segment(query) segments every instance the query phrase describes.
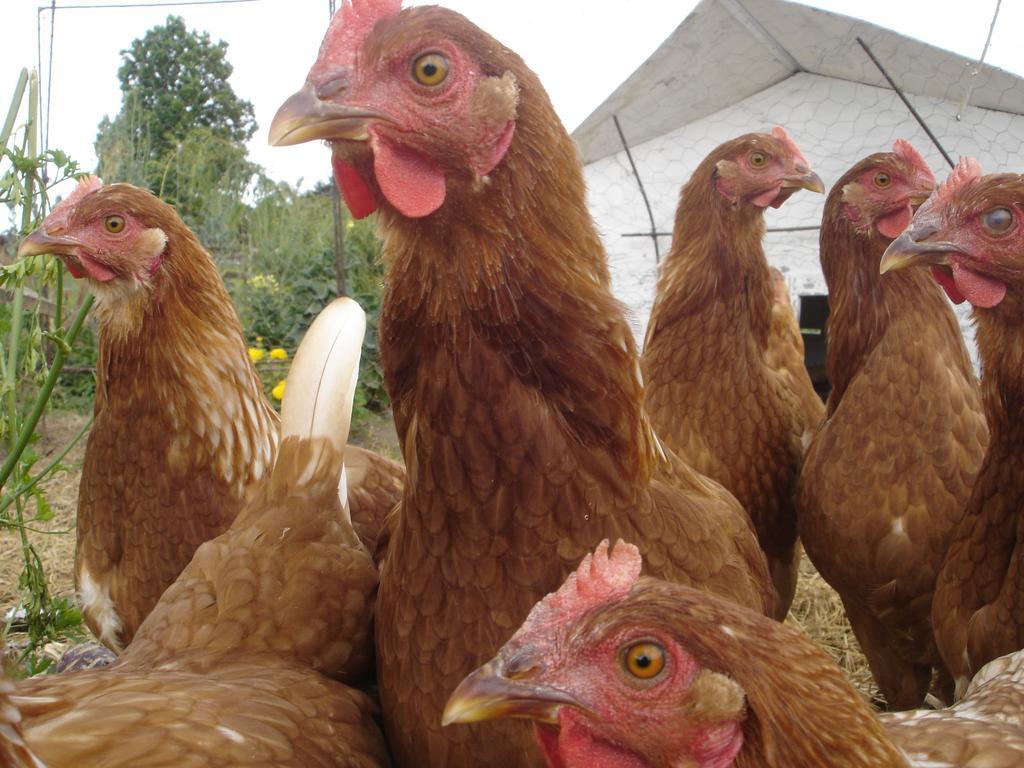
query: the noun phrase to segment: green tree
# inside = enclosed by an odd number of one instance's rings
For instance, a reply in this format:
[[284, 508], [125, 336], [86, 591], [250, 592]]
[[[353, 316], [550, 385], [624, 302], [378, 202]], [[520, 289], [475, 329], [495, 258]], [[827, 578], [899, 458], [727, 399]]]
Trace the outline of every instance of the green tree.
[[233, 69], [226, 57], [227, 45], [224, 41], [212, 42], [208, 34], [187, 29], [182, 18], [169, 15], [164, 25], [155, 27], [121, 53], [124, 61], [118, 72], [123, 97], [121, 111], [112, 119], [105, 117], [99, 126], [95, 149], [100, 160], [99, 174], [107, 181], [126, 181], [148, 187], [156, 194], [177, 205], [187, 221], [203, 235], [206, 229], [224, 229], [223, 223], [211, 221], [211, 210], [237, 212], [237, 207], [220, 200], [213, 206], [206, 205], [208, 194], [238, 201], [257, 170], [248, 160], [244, 143], [257, 130], [251, 103], [237, 96], [227, 81]]
[[226, 57], [228, 45], [223, 41], [212, 43], [208, 34], [187, 30], [182, 17], [169, 16], [165, 24], [152, 29], [121, 53], [124, 61], [118, 72], [123, 95], [133, 94], [138, 101], [134, 106], [149, 115], [147, 130], [151, 151], [157, 156], [163, 156], [194, 127], [206, 127], [219, 137], [236, 142], [246, 142], [256, 130], [252, 104], [235, 94], [228, 81], [233, 69]]

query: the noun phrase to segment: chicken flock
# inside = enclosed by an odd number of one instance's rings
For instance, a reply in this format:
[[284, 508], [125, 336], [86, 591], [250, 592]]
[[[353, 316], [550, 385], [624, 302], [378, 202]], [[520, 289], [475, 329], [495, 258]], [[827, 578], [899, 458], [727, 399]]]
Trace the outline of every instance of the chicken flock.
[[[742, 135], [713, 150], [683, 187], [644, 347], [637, 350], [586, 203], [581, 163], [540, 82], [515, 53], [451, 10], [384, 0], [346, 0], [335, 14], [303, 87], [282, 105], [269, 131], [273, 145], [326, 140], [336, 182], [353, 216], [376, 214], [387, 266], [378, 342], [405, 467], [346, 443], [364, 318], [352, 301], [336, 299], [311, 326], [291, 368], [280, 421], [263, 397], [236, 315], [213, 262], [173, 209], [144, 190], [87, 177], [20, 246], [21, 255], [54, 253], [96, 293], [100, 344], [95, 416], [81, 475], [75, 581], [88, 627], [117, 657], [109, 666], [0, 684], [0, 762], [6, 766], [546, 766], [551, 768], [900, 767], [1000, 768], [1024, 763], [1024, 361], [1024, 176], [986, 175], [968, 158], [938, 187], [923, 157], [906, 140], [856, 163], [826, 196], [819, 249], [830, 296], [827, 405], [817, 399], [804, 366], [799, 325], [763, 253], [764, 213], [800, 190], [827, 190], [785, 129]], [[881, 714], [787, 617], [802, 551], [839, 594], [884, 700]], [[985, 377], [976, 379], [948, 299], [972, 304]]]

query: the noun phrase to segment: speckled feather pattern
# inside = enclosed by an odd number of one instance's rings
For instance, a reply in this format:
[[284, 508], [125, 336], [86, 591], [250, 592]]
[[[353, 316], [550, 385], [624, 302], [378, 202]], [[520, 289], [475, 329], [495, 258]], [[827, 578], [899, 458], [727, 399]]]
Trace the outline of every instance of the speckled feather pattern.
[[[792, 384], [792, 373], [777, 370], [778, 350], [769, 355], [768, 346], [781, 340], [771, 333], [773, 285], [762, 247], [764, 228], [762, 211], [747, 203], [733, 207], [715, 188], [714, 169], [719, 159], [735, 155], [746, 136], [718, 148], [702, 162], [682, 191], [671, 249], [662, 266], [643, 354], [646, 406], [658, 435], [696, 469], [719, 482], [735, 495], [752, 519], [769, 563], [777, 593], [776, 616], [784, 616], [794, 595], [799, 552], [792, 496], [804, 453], [802, 438], [809, 419]], [[803, 391], [811, 385], [802, 364], [798, 373]]]
[[6, 768], [45, 768], [29, 747], [23, 736], [23, 715], [13, 700], [15, 688], [14, 683], [5, 677], [0, 677], [0, 764]]
[[542, 766], [526, 724], [487, 724], [441, 728], [440, 715], [447, 697], [465, 675], [496, 652], [544, 594], [553, 590], [599, 540], [621, 538], [638, 543], [651, 573], [697, 585], [761, 610], [770, 599], [766, 566], [744, 514], [721, 489], [661, 452], [641, 410], [642, 393], [635, 347], [621, 307], [612, 297], [605, 255], [586, 208], [579, 159], [537, 80], [518, 57], [459, 17], [440, 9], [417, 8], [418, 23], [449, 34], [493, 71], [513, 73], [520, 92], [515, 135], [505, 159], [483, 183], [451, 175], [445, 205], [430, 217], [408, 221], [385, 206], [381, 213], [388, 275], [380, 327], [381, 355], [407, 468], [407, 483], [381, 571], [377, 626], [378, 669], [386, 731], [397, 764], [407, 766]]
[[400, 501], [405, 480], [405, 471], [402, 465], [374, 452], [350, 445], [346, 451], [346, 466], [348, 474], [349, 503], [353, 527], [365, 547], [377, 558], [378, 550], [386, 540], [386, 528], [388, 517]]
[[[984, 372], [982, 385], [985, 414], [993, 435], [960, 525], [952, 541], [937, 583], [933, 616], [939, 648], [960, 688], [983, 663], [1024, 646], [1024, 527], [1021, 522], [1024, 511], [1024, 423], [1020, 415], [1024, 406], [1024, 283], [1021, 278], [1024, 253], [1007, 251], [997, 257], [978, 252], [980, 258], [1001, 262], [999, 274], [1009, 287], [1004, 300], [992, 309], [974, 309], [978, 344]], [[1024, 205], [1024, 175], [1004, 174], [981, 177], [978, 164], [964, 161], [943, 187], [950, 220], [959, 223], [968, 213], [1000, 205]]]
[[226, 532], [204, 545], [155, 607], [126, 651], [108, 668], [35, 678], [18, 684], [15, 702], [21, 709], [26, 740], [50, 768], [73, 768], [84, 765], [123, 766], [262, 766], [284, 768], [323, 766], [377, 767], [389, 765], [383, 738], [374, 720], [376, 706], [366, 694], [335, 680], [362, 681], [372, 675], [371, 627], [377, 578], [372, 559], [353, 532], [336, 494], [342, 456], [324, 440], [289, 438], [283, 441], [273, 476], [257, 487], [254, 498]]
[[780, 373], [789, 389], [796, 395], [800, 403], [803, 416], [804, 438], [808, 442], [820, 426], [825, 416], [825, 407], [809, 377], [805, 364], [805, 348], [798, 319], [790, 302], [790, 297], [782, 273], [772, 268], [774, 290], [769, 337], [766, 353], [766, 361], [769, 366]]
[[[259, 378], [247, 356], [240, 324], [214, 263], [170, 207], [142, 191], [120, 184], [125, 206], [168, 234], [167, 254], [137, 316], [137, 300], [103, 296], [97, 310], [100, 330], [95, 421], [88, 438], [79, 493], [75, 586], [81, 589], [83, 569], [97, 582], [106, 584], [124, 626], [117, 644], [126, 644], [150, 609], [192, 556], [198, 545], [225, 530], [237, 513], [251, 484], [260, 479], [272, 465], [277, 437], [277, 417], [264, 398]], [[84, 617], [92, 630], [99, 633], [96, 618], [87, 610]], [[135, 318], [126, 332], [124, 316]]]
[[827, 366], [833, 386], [827, 419], [808, 452], [799, 488], [800, 531], [806, 552], [827, 582], [839, 592], [858, 640], [867, 657], [875, 679], [891, 707], [902, 710], [919, 705], [927, 692], [932, 670], [941, 666], [931, 628], [931, 601], [936, 579], [956, 524], [963, 512], [988, 439], [978, 388], [953, 312], [928, 274], [921, 269], [878, 275], [878, 264], [888, 241], [874, 230], [866, 237], [856, 233], [841, 210], [841, 189], [861, 170], [859, 165], [836, 184], [827, 202], [821, 237], [821, 258], [831, 297]]
[[1011, 768], [1024, 762], [1024, 650], [993, 660], [980, 670], [972, 681], [962, 700], [952, 707], [937, 711], [917, 711], [883, 714], [881, 720], [893, 741], [905, 751], [913, 765], [928, 768]]
[[375, 768], [388, 765], [385, 747], [373, 719], [375, 707], [366, 694], [293, 664], [260, 658], [225, 661], [199, 673], [159, 668], [142, 673], [111, 668], [35, 678], [19, 686], [19, 702], [27, 721], [26, 736], [49, 768], [79, 768], [83, 766], [170, 768], [228, 768], [243, 765], [255, 768]]

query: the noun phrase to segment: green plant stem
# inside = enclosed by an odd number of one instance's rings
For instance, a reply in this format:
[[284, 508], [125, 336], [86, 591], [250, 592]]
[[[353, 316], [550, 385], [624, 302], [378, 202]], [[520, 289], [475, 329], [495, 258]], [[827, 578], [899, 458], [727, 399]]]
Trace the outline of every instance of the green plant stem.
[[0, 152], [6, 149], [8, 141], [13, 129], [17, 115], [20, 109], [26, 85], [29, 78], [29, 74], [27, 68], [23, 68], [20, 73], [8, 113], [5, 121], [0, 131]]
[[[9, 455], [0, 470], [0, 490], [4, 487], [30, 440], [52, 392], [64, 364], [65, 345], [58, 345], [52, 365], [33, 406], [16, 439]], [[82, 328], [85, 319], [96, 297], [90, 294], [83, 303], [64, 339], [68, 348], [73, 345]]]
[[56, 266], [57, 272], [54, 302], [54, 313], [52, 326], [51, 330], [55, 332], [58, 329], [63, 327], [63, 308], [64, 286], [64, 268], [59, 262]]
[[0, 503], [0, 515], [17, 499], [30, 491], [56, 469], [70, 451], [81, 439], [92, 425], [94, 416], [90, 416], [84, 426], [48, 465], [23, 485], [6, 496]]

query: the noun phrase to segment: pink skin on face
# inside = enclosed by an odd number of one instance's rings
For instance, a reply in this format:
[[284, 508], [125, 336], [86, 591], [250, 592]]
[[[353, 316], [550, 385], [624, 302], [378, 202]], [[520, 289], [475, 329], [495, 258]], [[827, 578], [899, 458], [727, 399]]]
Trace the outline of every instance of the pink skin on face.
[[[376, 210], [385, 199], [399, 214], [413, 219], [430, 215], [445, 203], [448, 179], [453, 174], [480, 179], [491, 173], [506, 155], [514, 137], [516, 90], [513, 78], [483, 76], [476, 61], [451, 41], [427, 31], [398, 51], [385, 51], [380, 61], [370, 63], [359, 58], [377, 23], [399, 12], [399, 4], [388, 0], [364, 0], [342, 8], [334, 18], [307, 81], [317, 87], [336, 82], [346, 83], [332, 98], [386, 116], [367, 123], [374, 178], [383, 200], [378, 197], [371, 180], [360, 175], [366, 170], [349, 161], [346, 154], [357, 147], [356, 141], [339, 141], [333, 162], [336, 180], [354, 217], [362, 218]], [[414, 77], [415, 63], [426, 54], [444, 57], [446, 75], [434, 85], [425, 85]]]
[[[986, 261], [1005, 250], [1021, 249], [1024, 213], [1019, 205], [1015, 203], [1007, 207], [1014, 218], [1010, 228], [998, 235], [986, 231], [982, 223], [985, 210], [971, 212], [957, 228], [955, 241], [961, 252], [948, 252], [949, 272], [940, 267], [932, 267], [932, 273], [952, 301], [958, 304], [968, 301], [974, 306], [987, 309], [996, 306], [1006, 297], [1007, 285], [997, 278], [980, 272], [973, 265]], [[937, 231], [930, 239], [941, 242], [944, 238], [944, 209], [955, 200], [959, 192], [982, 177], [981, 165], [971, 157], [961, 158], [951, 174], [920, 209], [912, 222], [915, 230], [930, 228]]]

